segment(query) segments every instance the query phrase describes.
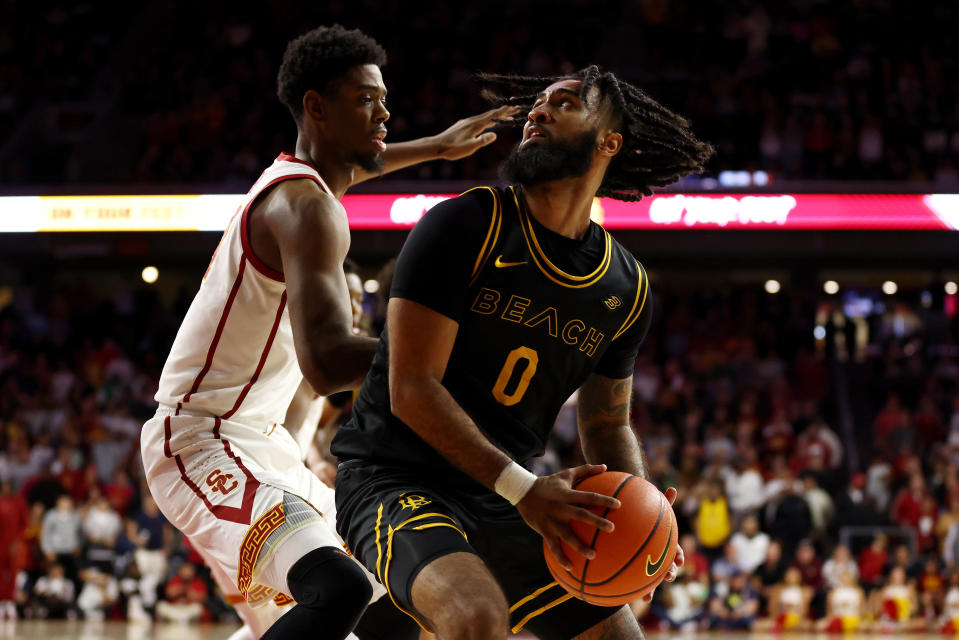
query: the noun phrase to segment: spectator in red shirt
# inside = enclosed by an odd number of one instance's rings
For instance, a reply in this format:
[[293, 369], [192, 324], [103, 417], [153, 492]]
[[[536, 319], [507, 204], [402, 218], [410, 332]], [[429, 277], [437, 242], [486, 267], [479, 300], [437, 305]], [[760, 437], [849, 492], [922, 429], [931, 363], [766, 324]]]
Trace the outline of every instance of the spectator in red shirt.
[[796, 443], [796, 452], [800, 471], [810, 467], [810, 462], [814, 459], [821, 459], [824, 467], [831, 470], [838, 468], [842, 464], [843, 452], [843, 446], [839, 437], [820, 417], [816, 417], [798, 439]]
[[177, 572], [167, 583], [165, 587], [166, 598], [157, 604], [157, 615], [159, 619], [183, 623], [198, 621], [207, 617], [205, 603], [207, 596], [207, 588], [202, 578], [196, 575], [196, 566], [190, 562], [183, 562]]
[[83, 470], [73, 466], [73, 452], [68, 446], [63, 446], [58, 451], [57, 458], [52, 465], [52, 470], [56, 478], [60, 483], [78, 504], [85, 502], [88, 490], [84, 476]]
[[710, 566], [708, 558], [698, 548], [695, 535], [691, 533], [685, 533], [680, 539], [680, 544], [685, 555], [685, 569], [689, 571], [694, 576], [709, 576]]
[[128, 474], [123, 470], [119, 468], [114, 475], [113, 482], [105, 486], [103, 492], [108, 499], [112, 508], [122, 516], [126, 516], [130, 506], [136, 496], [136, 492], [135, 488], [130, 481]]
[[946, 582], [938, 562], [935, 558], [931, 557], [926, 560], [924, 572], [920, 576], [917, 583], [921, 608], [924, 616], [930, 620], [935, 619], [938, 613], [943, 611], [945, 602]]
[[16, 576], [21, 568], [22, 555], [21, 551], [22, 535], [27, 526], [29, 518], [29, 511], [27, 503], [21, 495], [14, 492], [11, 481], [5, 480], [0, 483], [0, 544], [0, 605], [11, 619], [16, 616], [10, 616], [16, 591]]
[[925, 481], [921, 474], [915, 473], [910, 476], [908, 486], [902, 489], [896, 497], [892, 507], [892, 520], [904, 527], [909, 527], [919, 535], [919, 525], [922, 514], [922, 504], [927, 496]]
[[867, 591], [881, 586], [883, 578], [883, 570], [888, 560], [888, 541], [885, 535], [880, 533], [874, 539], [870, 546], [860, 552], [858, 560], [861, 582]]
[[900, 399], [898, 393], [890, 393], [885, 405], [877, 415], [874, 421], [873, 428], [877, 443], [881, 446], [885, 446], [888, 436], [894, 431], [901, 428], [908, 423], [908, 415], [905, 410], [901, 407]]
[[940, 412], [929, 395], [924, 395], [920, 398], [918, 411], [915, 416], [913, 423], [918, 435], [919, 445], [923, 450], [938, 442], [942, 442], [945, 438], [945, 426]]
[[800, 571], [802, 578], [802, 584], [811, 588], [815, 594], [822, 591], [824, 587], [824, 578], [822, 570], [822, 561], [817, 557], [815, 548], [810, 540], [803, 540], [798, 545], [795, 559], [792, 566]]
[[932, 553], [936, 551], [937, 547], [936, 528], [938, 516], [938, 505], [935, 499], [927, 494], [922, 501], [920, 515], [917, 527], [917, 544], [920, 553]]

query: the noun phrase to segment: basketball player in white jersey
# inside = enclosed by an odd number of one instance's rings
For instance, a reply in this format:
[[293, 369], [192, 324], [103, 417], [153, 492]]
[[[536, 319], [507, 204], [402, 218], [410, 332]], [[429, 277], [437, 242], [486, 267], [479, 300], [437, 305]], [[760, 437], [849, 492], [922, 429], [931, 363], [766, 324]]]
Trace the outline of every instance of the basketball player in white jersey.
[[339, 640], [348, 637], [373, 594], [369, 575], [345, 552], [335, 529], [331, 492], [302, 464], [300, 447], [281, 424], [303, 376], [320, 395], [359, 386], [369, 366], [378, 341], [353, 334], [350, 302], [342, 266], [350, 245], [347, 215], [338, 200], [350, 185], [374, 175], [435, 158], [460, 159], [492, 141], [496, 135], [485, 131], [509, 111], [501, 109], [462, 120], [437, 136], [386, 147], [386, 91], [380, 71], [386, 55], [376, 42], [358, 31], [335, 27], [314, 29], [289, 44], [278, 76], [278, 95], [297, 121], [298, 136], [294, 154], [282, 153], [251, 188], [246, 201], [227, 228], [178, 333], [160, 378], [157, 414], [142, 428], [141, 451], [149, 487], [164, 515], [196, 544], [218, 579], [233, 584], [251, 610], [296, 603], [267, 629], [261, 628], [272, 616], [249, 616], [255, 635], [268, 639], [298, 636]]

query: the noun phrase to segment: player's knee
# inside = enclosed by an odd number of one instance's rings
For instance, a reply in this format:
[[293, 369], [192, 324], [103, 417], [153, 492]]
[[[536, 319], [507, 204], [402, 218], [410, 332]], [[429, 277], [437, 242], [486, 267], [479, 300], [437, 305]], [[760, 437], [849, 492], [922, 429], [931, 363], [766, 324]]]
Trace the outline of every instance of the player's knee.
[[446, 625], [438, 621], [438, 636], [452, 640], [481, 640], [500, 639], [506, 637], [509, 628], [507, 608], [504, 603], [484, 599], [466, 602], [450, 617], [445, 619]]
[[351, 610], [356, 612], [357, 619], [366, 607], [372, 595], [372, 588], [366, 575], [357, 563], [341, 551], [332, 547], [323, 547], [312, 551], [296, 562], [288, 573], [287, 579], [292, 597], [302, 606], [330, 611], [336, 611], [344, 615]]

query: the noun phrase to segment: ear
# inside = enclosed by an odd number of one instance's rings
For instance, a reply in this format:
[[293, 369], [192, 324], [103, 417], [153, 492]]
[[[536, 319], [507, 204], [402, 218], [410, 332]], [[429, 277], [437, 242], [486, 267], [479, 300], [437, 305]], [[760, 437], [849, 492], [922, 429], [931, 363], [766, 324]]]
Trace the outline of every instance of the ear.
[[324, 99], [316, 90], [310, 89], [304, 95], [302, 100], [303, 112], [303, 116], [315, 120], [325, 120], [326, 112]]
[[621, 150], [623, 143], [623, 138], [620, 133], [609, 130], [600, 139], [597, 144], [597, 149], [601, 155], [609, 157], [615, 156]]

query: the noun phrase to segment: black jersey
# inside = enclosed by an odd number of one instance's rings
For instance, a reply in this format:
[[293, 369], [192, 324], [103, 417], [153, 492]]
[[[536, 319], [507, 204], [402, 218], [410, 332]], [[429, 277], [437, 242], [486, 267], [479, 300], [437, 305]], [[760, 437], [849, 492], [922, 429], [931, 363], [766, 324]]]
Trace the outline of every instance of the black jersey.
[[[572, 240], [550, 231], [527, 212], [515, 188], [479, 187], [433, 208], [413, 229], [398, 259], [391, 296], [411, 299], [459, 322], [458, 331], [442, 384], [488, 438], [520, 463], [542, 453], [560, 407], [593, 371], [614, 378], [629, 377], [639, 344], [647, 331], [651, 309], [649, 286], [643, 267], [601, 227], [593, 222], [582, 240]], [[384, 335], [351, 415], [332, 442], [332, 451], [340, 460], [363, 459], [383, 464], [415, 465], [466, 477], [391, 412], [389, 395], [388, 342]]]

